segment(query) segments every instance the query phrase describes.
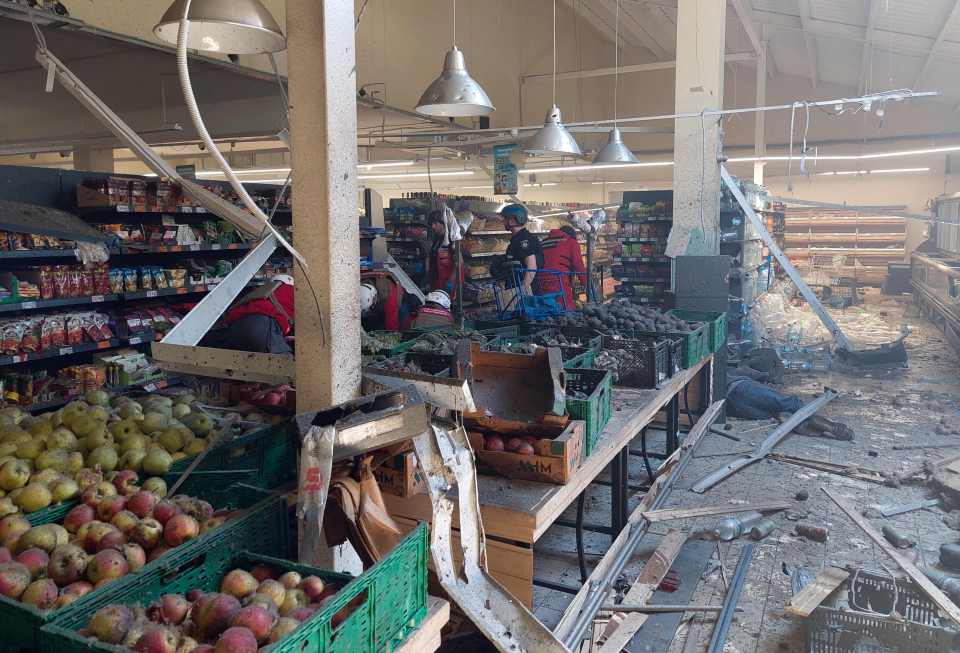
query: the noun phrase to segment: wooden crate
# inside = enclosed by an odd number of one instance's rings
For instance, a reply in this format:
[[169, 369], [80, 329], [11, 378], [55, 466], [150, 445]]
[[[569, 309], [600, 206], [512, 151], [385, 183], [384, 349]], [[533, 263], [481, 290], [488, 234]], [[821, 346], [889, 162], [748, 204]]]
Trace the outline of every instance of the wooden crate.
[[[565, 485], [583, 462], [585, 442], [585, 421], [573, 420], [555, 437], [540, 437], [531, 443], [536, 451], [533, 455], [526, 455], [504, 451], [500, 452], [484, 450], [484, 434], [479, 431], [469, 431], [468, 436], [481, 468], [486, 467], [498, 475], [510, 478]], [[508, 433], [495, 433], [508, 441], [511, 436]]]
[[427, 494], [426, 478], [419, 468], [415, 453], [411, 451], [395, 456], [375, 469], [374, 474], [382, 491], [403, 498], [409, 497], [419, 494]]

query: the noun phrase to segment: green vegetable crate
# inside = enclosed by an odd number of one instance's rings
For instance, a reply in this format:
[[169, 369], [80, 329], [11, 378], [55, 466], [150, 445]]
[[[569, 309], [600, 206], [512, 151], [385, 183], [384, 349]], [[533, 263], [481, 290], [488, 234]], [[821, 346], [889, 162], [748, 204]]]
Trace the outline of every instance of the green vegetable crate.
[[691, 331], [670, 331], [662, 332], [635, 330], [618, 331], [625, 337], [630, 338], [644, 337], [651, 338], [682, 338], [683, 344], [681, 359], [681, 366], [685, 369], [692, 367], [698, 363], [704, 356], [709, 354], [708, 324], [691, 325]]
[[566, 408], [571, 418], [586, 421], [585, 437], [584, 457], [590, 456], [595, 449], [600, 436], [612, 416], [612, 375], [609, 371], [592, 369], [569, 369], [565, 372], [567, 393], [574, 391], [587, 395], [587, 399], [574, 399], [567, 395]]
[[231, 502], [214, 506], [220, 508], [249, 509], [245, 514], [230, 520], [221, 526], [172, 550], [135, 572], [91, 592], [67, 607], [57, 610], [43, 611], [0, 595], [0, 623], [4, 624], [4, 640], [0, 650], [15, 651], [24, 649], [45, 650], [41, 628], [50, 622], [57, 621], [78, 610], [88, 610], [92, 613], [105, 605], [116, 601], [123, 588], [142, 576], [166, 576], [171, 570], [179, 567], [183, 560], [193, 560], [199, 557], [211, 558], [211, 551], [225, 550], [222, 555], [243, 549], [265, 552], [286, 551], [289, 547], [288, 511], [285, 498], [252, 486], [234, 485], [227, 494]]
[[101, 605], [86, 604], [68, 611], [42, 630], [43, 649], [50, 653], [120, 653], [123, 649], [83, 637], [76, 632], [85, 626], [97, 609], [108, 603], [148, 604], [167, 592], [182, 594], [190, 590], [217, 591], [224, 575], [233, 569], [265, 564], [281, 572], [292, 570], [304, 576], [317, 575], [325, 581], [344, 585], [327, 604], [283, 640], [266, 648], [272, 653], [378, 653], [391, 650], [417, 628], [427, 614], [427, 524], [421, 524], [380, 562], [357, 578], [325, 571], [278, 558], [230, 549], [227, 542], [178, 558], [176, 567], [157, 568], [124, 580]]
[[700, 311], [696, 311], [677, 309], [672, 309], [668, 314], [680, 319], [690, 322], [703, 322], [709, 324], [709, 337], [708, 350], [712, 353], [718, 351], [726, 345], [727, 337], [727, 325], [726, 314], [722, 312]]
[[[296, 436], [296, 429], [287, 421], [279, 424], [268, 426], [224, 442], [212, 448], [198, 467], [199, 470], [259, 470], [256, 485], [268, 489], [277, 487], [295, 479], [298, 471], [299, 443]], [[194, 458], [186, 458], [175, 463], [171, 469], [171, 473], [182, 473], [192, 462]]]
[[[215, 506], [230, 505], [229, 490], [235, 483], [256, 484], [258, 476], [257, 470], [246, 470], [193, 472], [178, 489], [177, 494], [184, 494], [208, 501]], [[34, 526], [50, 523], [61, 523], [69, 511], [79, 504], [79, 500], [71, 500], [25, 515], [27, 520]], [[181, 473], [169, 473], [162, 476], [169, 488], [180, 478]], [[142, 476], [140, 481], [145, 480], [146, 476]]]

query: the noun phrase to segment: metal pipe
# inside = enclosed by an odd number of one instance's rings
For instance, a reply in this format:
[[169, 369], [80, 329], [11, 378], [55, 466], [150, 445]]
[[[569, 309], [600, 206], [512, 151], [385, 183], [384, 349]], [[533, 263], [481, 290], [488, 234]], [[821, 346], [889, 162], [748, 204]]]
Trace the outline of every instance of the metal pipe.
[[601, 607], [600, 612], [611, 612], [656, 614], [663, 613], [688, 612], [719, 612], [723, 610], [724, 606], [720, 605], [642, 605], [610, 604]]
[[724, 645], [745, 580], [753, 554], [754, 544], [747, 544], [743, 549], [726, 596], [723, 607], [713, 632], [707, 653], [722, 653]]

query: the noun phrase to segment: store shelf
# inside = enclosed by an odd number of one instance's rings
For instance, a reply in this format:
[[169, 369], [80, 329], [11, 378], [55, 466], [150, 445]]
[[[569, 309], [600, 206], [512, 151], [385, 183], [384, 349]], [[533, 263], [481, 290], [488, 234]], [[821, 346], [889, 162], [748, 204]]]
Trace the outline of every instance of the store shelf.
[[120, 339], [127, 345], [132, 346], [142, 344], [148, 344], [154, 342], [156, 339], [156, 331], [150, 330], [131, 335]]
[[87, 352], [114, 348], [121, 345], [121, 340], [116, 337], [111, 340], [93, 343], [84, 343], [76, 345], [57, 348], [35, 353], [26, 353], [15, 355], [0, 356], [0, 365], [11, 365], [72, 355]]
[[490, 236], [511, 235], [511, 232], [507, 230], [488, 230], [486, 231], [468, 231], [467, 236]]
[[166, 289], [137, 291], [120, 294], [99, 295], [83, 297], [33, 301], [5, 304], [0, 304], [0, 313], [8, 313], [21, 311], [86, 305], [138, 300], [206, 292], [213, 289], [217, 284], [186, 286], [182, 288], [170, 288]]
[[411, 243], [416, 243], [421, 242], [417, 239], [411, 238], [405, 238], [388, 236], [384, 239], [390, 242]]
[[117, 250], [111, 248], [111, 253], [122, 255], [157, 253], [196, 253], [226, 251], [243, 251], [251, 249], [254, 245], [251, 243], [237, 243], [221, 244], [199, 243], [201, 244], [181, 245], [162, 245], [148, 246], [124, 245]]
[[618, 216], [618, 222], [641, 223], [652, 223], [673, 222], [673, 216], [660, 215], [655, 216], [632, 217], [628, 216]]
[[669, 279], [663, 278], [648, 277], [644, 278], [614, 277], [615, 280], [622, 283], [639, 284], [664, 284], [669, 283]]
[[632, 256], [628, 257], [614, 257], [612, 261], [616, 264], [636, 262], [639, 263], [667, 263], [671, 262], [671, 258], [666, 256]]
[[7, 260], [33, 259], [44, 258], [69, 258], [77, 260], [76, 254], [77, 250], [72, 249], [52, 250], [46, 250], [39, 249], [35, 250], [14, 250], [0, 251], [0, 261]]
[[656, 243], [666, 241], [669, 236], [651, 237], [621, 237], [617, 236], [616, 241], [624, 243]]

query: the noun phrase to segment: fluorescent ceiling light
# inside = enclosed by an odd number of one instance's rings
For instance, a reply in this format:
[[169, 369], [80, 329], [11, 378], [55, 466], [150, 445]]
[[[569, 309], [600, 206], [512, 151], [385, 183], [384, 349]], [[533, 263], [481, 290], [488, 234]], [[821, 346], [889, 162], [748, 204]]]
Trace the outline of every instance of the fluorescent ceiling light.
[[563, 166], [532, 168], [524, 168], [517, 171], [521, 174], [533, 174], [555, 172], [567, 172], [589, 170], [612, 169], [623, 169], [639, 167], [659, 167], [674, 166], [673, 161], [660, 161], [658, 162], [644, 162], [620, 164], [594, 164]]
[[870, 171], [871, 174], [883, 174], [906, 173], [911, 173], [930, 172], [930, 167], [920, 167], [918, 168], [910, 168], [888, 169], [879, 169]]
[[622, 184], [627, 182], [619, 181], [595, 181], [590, 183], [592, 184], [590, 185], [602, 185], [607, 184], [605, 185], [616, 184]]
[[930, 167], [924, 167], [920, 168], [908, 168], [886, 169], [865, 170], [847, 171], [834, 171], [817, 173], [818, 176], [839, 176], [856, 175], [879, 174], [893, 174], [929, 172]]
[[285, 177], [282, 179], [256, 179], [250, 180], [246, 179], [240, 181], [243, 183], [253, 183], [276, 184], [283, 184], [287, 181]]
[[389, 174], [377, 175], [358, 175], [359, 180], [392, 179], [440, 177], [471, 176], [476, 172], [472, 170], [457, 170], [455, 171], [441, 171], [429, 173], [425, 172]]
[[416, 162], [412, 160], [407, 160], [403, 161], [367, 162], [359, 162], [357, 167], [368, 170], [376, 168], [402, 167], [409, 166], [413, 166]]
[[[828, 161], [846, 161], [869, 160], [954, 152], [960, 151], [960, 145], [908, 150], [896, 151], [857, 155], [827, 155], [807, 156], [807, 160]], [[754, 162], [788, 161], [791, 157], [777, 155], [779, 156], [747, 157], [731, 157], [726, 160], [731, 163]], [[793, 156], [793, 160], [799, 160], [801, 156]]]
[[530, 188], [542, 187], [551, 186], [556, 186], [560, 184], [557, 182], [546, 182], [542, 183], [536, 183], [524, 184], [523, 187]]
[[459, 186], [456, 188], [463, 189], [494, 189], [493, 185], [481, 185], [477, 186]]

